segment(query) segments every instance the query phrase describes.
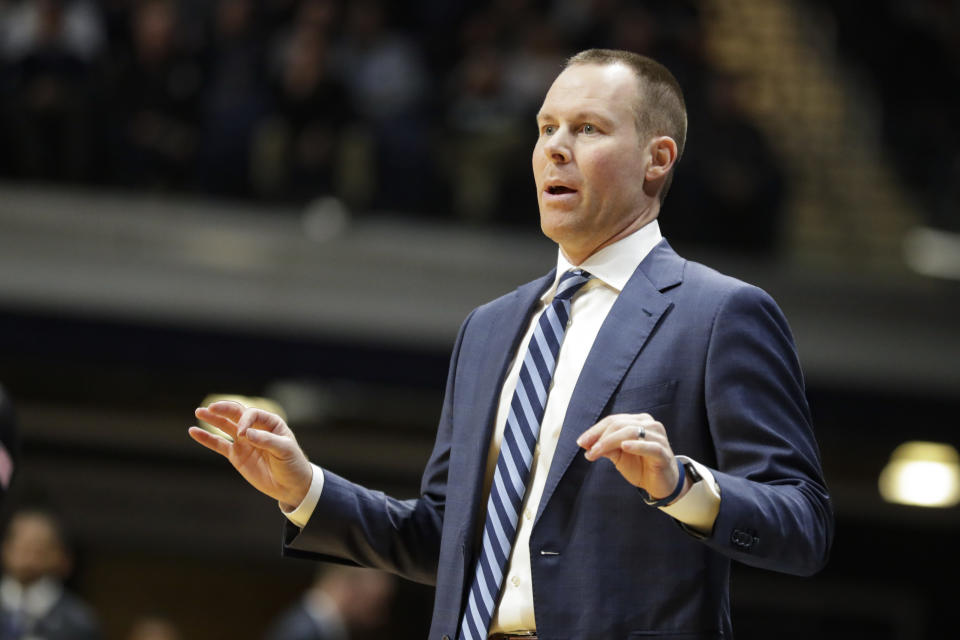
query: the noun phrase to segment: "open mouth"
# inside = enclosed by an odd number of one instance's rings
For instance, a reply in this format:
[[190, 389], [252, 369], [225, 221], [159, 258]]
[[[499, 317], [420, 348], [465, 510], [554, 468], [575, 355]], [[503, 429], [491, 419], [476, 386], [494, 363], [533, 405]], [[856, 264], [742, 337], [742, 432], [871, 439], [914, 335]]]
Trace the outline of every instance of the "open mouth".
[[546, 192], [552, 195], [559, 195], [571, 193], [575, 193], [576, 190], [565, 186], [559, 185], [555, 185], [547, 187]]

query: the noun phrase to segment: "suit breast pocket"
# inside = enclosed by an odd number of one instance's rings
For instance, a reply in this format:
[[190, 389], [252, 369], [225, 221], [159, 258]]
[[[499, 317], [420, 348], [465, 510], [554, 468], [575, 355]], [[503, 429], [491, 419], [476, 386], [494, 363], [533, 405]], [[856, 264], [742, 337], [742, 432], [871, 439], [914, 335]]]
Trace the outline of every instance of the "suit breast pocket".
[[675, 398], [678, 383], [675, 379], [652, 384], [625, 388], [618, 391], [611, 400], [604, 415], [621, 414], [651, 413], [657, 408], [672, 404]]

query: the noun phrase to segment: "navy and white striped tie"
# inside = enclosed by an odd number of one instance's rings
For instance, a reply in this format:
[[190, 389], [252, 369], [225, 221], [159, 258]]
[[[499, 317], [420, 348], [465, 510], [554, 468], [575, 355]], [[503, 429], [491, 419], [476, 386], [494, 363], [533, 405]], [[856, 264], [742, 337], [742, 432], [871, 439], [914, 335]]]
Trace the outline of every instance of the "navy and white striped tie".
[[570, 313], [571, 297], [593, 276], [579, 269], [566, 272], [560, 279], [555, 296], [540, 316], [526, 352], [510, 407], [487, 505], [487, 516], [483, 531], [482, 547], [469, 593], [467, 606], [460, 624], [459, 640], [485, 640], [503, 581], [503, 574], [516, 532], [519, 513], [545, 408], [548, 392]]

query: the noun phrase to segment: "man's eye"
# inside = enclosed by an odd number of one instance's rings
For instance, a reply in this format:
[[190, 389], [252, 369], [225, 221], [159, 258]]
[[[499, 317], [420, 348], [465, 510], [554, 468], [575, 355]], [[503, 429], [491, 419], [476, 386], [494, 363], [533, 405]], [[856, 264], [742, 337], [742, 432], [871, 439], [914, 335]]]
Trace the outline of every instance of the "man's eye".
[[548, 135], [552, 135], [556, 130], [556, 127], [553, 125], [547, 125], [543, 127], [543, 133]]
[[593, 125], [588, 123], [582, 126], [582, 130], [584, 133], [591, 134], [596, 132], [596, 127]]

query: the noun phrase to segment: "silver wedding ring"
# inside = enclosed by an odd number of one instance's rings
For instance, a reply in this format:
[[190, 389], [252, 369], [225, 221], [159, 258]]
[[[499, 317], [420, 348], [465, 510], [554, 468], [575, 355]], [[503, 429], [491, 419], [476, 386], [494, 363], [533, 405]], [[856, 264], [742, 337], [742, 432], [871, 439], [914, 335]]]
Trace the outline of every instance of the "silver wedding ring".
[[641, 440], [645, 438], [646, 432], [644, 427], [639, 425], [638, 430], [637, 438]]

